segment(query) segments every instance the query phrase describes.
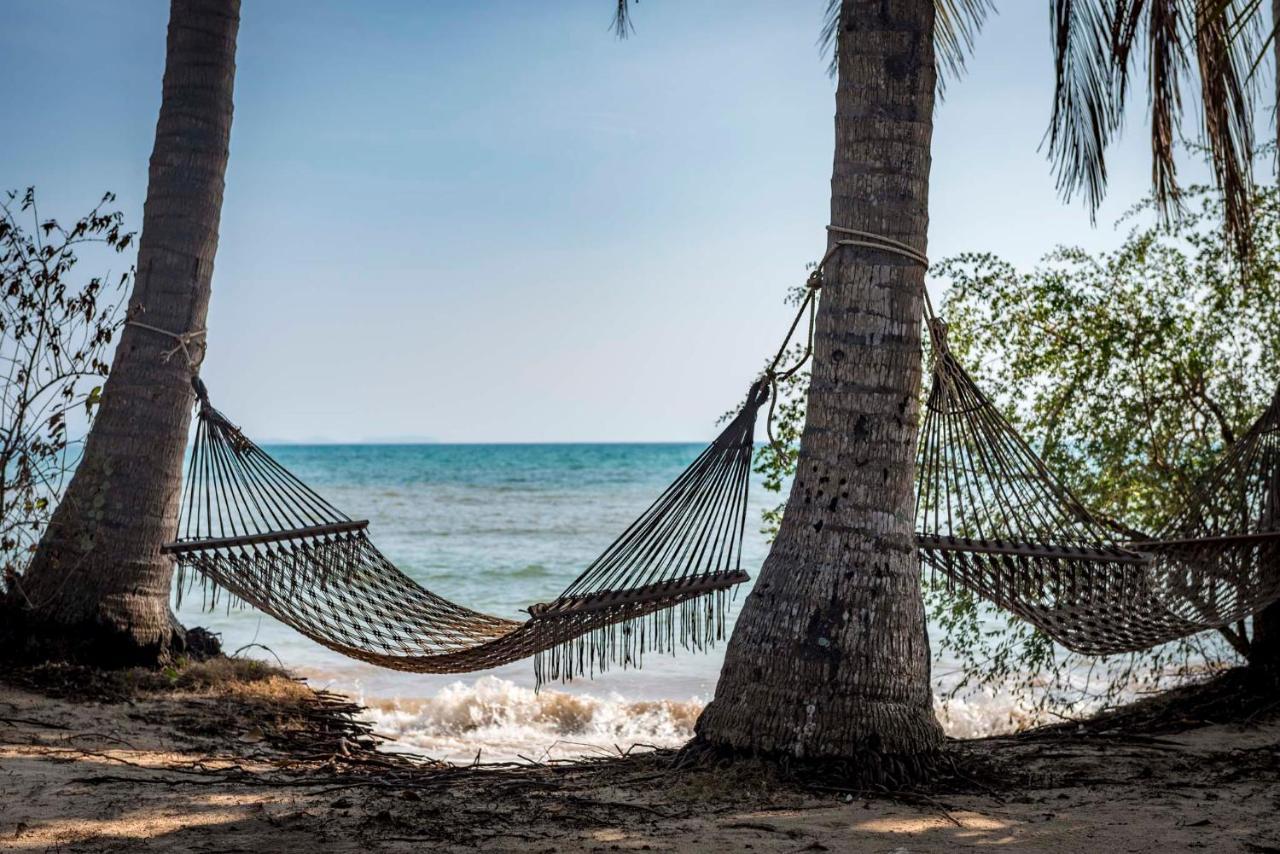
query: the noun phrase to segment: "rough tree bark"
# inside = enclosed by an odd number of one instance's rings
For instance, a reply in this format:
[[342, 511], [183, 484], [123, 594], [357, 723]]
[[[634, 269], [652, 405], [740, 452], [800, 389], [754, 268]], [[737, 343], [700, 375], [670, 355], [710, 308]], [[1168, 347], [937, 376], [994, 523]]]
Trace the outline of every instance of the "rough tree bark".
[[[183, 461], [192, 405], [189, 367], [181, 352], [166, 361], [163, 354], [176, 346], [173, 340], [148, 329], [124, 327], [82, 460], [30, 566], [11, 595], [29, 639], [50, 640], [68, 655], [105, 664], [153, 663], [167, 656], [178, 627], [169, 606], [172, 563], [157, 551], [175, 532]], [[204, 329], [218, 235], [231, 126], [239, 0], [171, 0], [162, 101], [151, 160], [134, 290], [129, 305], [129, 317], [175, 333]]]
[[[905, 257], [874, 250], [845, 247], [829, 263], [821, 296], [806, 420], [794, 479], [781, 528], [733, 633], [714, 697], [697, 724], [697, 744], [716, 750], [802, 759], [852, 759], [861, 777], [900, 779], [920, 773], [941, 742], [941, 730], [932, 712], [929, 653], [914, 532], [914, 476], [920, 383], [923, 268]], [[932, 0], [845, 0], [837, 43], [836, 135], [831, 208], [831, 224], [880, 234], [925, 251], [935, 73]]]
[[[1255, 615], [1253, 621], [1253, 635], [1250, 641], [1248, 664], [1251, 671], [1276, 685], [1280, 685], [1280, 603], [1274, 603]], [[1280, 103], [1280, 38], [1276, 38], [1274, 46], [1276, 66], [1275, 91], [1278, 105]], [[1280, 0], [1272, 0], [1273, 21], [1280, 22]], [[1280, 122], [1277, 122], [1277, 142], [1280, 143]], [[1279, 151], [1276, 158], [1280, 158]]]

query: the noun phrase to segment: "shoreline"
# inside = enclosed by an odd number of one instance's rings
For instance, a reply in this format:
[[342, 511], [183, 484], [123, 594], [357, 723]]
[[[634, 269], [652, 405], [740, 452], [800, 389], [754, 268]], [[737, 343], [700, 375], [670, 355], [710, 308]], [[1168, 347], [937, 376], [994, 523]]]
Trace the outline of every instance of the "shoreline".
[[568, 762], [453, 765], [383, 752], [349, 699], [316, 691], [278, 668], [247, 660], [220, 659], [163, 671], [110, 674], [55, 667], [0, 675], [0, 851], [239, 851], [243, 850], [408, 851], [424, 850], [549, 851], [883, 851], [939, 852], [994, 844], [1020, 851], [1280, 851], [1280, 709], [1259, 706], [1233, 722], [1216, 722], [1195, 710], [1224, 707], [1221, 695], [1198, 706], [1179, 696], [1180, 719], [1148, 700], [1089, 722], [947, 744], [954, 771], [926, 790], [892, 794], [828, 790], [747, 763], [730, 769], [674, 769], [671, 751], [620, 750], [616, 758]]

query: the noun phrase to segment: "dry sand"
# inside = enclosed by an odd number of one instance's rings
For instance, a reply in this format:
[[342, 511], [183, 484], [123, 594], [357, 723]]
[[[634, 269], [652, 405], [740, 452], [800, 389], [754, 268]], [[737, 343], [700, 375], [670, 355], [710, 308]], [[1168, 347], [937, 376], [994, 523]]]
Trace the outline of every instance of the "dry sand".
[[985, 740], [953, 746], [962, 768], [982, 766], [985, 780], [964, 790], [894, 799], [808, 792], [748, 773], [669, 770], [669, 756], [648, 756], [588, 765], [452, 771], [387, 763], [354, 744], [311, 752], [282, 737], [290, 716], [245, 713], [245, 704], [305, 690], [276, 679], [245, 689], [193, 689], [138, 695], [112, 702], [54, 697], [0, 684], [0, 851], [62, 851], [304, 852], [465, 851], [947, 852], [974, 849], [1039, 852], [1280, 852], [1280, 720], [1200, 727], [1158, 735], [1053, 733]]

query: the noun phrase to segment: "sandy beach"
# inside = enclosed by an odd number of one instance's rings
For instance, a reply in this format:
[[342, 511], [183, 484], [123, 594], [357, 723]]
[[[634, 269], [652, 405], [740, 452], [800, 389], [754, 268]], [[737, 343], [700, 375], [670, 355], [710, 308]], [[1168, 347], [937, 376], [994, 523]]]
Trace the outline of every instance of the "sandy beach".
[[954, 769], [928, 791], [897, 793], [826, 791], [748, 768], [674, 770], [672, 754], [635, 748], [628, 757], [582, 763], [508, 764], [470, 768], [399, 759], [382, 752], [351, 718], [352, 705], [266, 668], [237, 664], [231, 677], [217, 668], [141, 678], [141, 686], [114, 678], [104, 687], [78, 673], [13, 678], [0, 691], [0, 850], [19, 851], [570, 851], [942, 852], [990, 847], [1033, 852], [1280, 852], [1280, 716], [1265, 713], [1248, 722], [1162, 726], [1155, 732], [1090, 727], [1031, 731], [1020, 735], [949, 744]]

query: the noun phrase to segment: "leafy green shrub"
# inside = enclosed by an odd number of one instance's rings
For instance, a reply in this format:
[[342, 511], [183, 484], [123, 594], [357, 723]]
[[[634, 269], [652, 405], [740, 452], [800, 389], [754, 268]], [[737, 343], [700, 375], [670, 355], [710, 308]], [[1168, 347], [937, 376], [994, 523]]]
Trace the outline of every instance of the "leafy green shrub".
[[[1152, 206], [1139, 204], [1121, 221], [1131, 227], [1118, 250], [1093, 254], [1068, 246], [1055, 250], [1026, 272], [991, 254], [968, 253], [941, 261], [930, 272], [948, 285], [940, 314], [948, 321], [951, 346], [990, 397], [1058, 476], [1094, 511], [1152, 531], [1180, 505], [1195, 481], [1264, 409], [1280, 378], [1280, 198], [1274, 188], [1258, 191], [1252, 259], [1239, 264], [1223, 236], [1223, 210], [1216, 194], [1202, 187], [1187, 192], [1188, 212], [1171, 226], [1143, 225]], [[977, 690], [1007, 690], [1027, 699], [1034, 710], [1062, 713], [1191, 678], [1232, 660], [1248, 642], [1247, 624], [1202, 634], [1136, 654], [1092, 659], [1069, 653], [1033, 627], [937, 580], [926, 579], [926, 598], [932, 625], [941, 630], [935, 649], [957, 663], [958, 671], [939, 674], [946, 698]], [[792, 472], [803, 422], [807, 376], [800, 374], [783, 389], [772, 428], [780, 446], [763, 446], [755, 461], [768, 489], [780, 492]], [[784, 508], [780, 505], [765, 512], [765, 531], [775, 532]]]

